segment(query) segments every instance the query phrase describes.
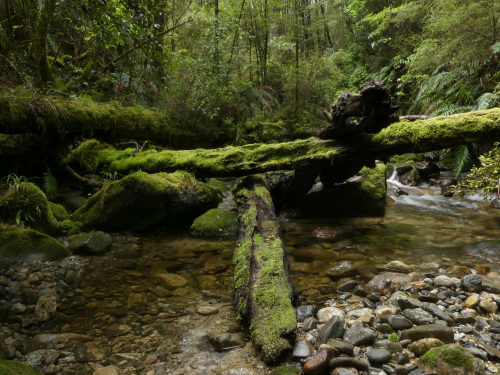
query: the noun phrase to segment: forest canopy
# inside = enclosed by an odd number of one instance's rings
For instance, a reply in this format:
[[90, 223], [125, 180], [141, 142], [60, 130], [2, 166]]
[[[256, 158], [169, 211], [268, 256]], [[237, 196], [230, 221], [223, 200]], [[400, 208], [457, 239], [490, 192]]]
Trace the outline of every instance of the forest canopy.
[[364, 0], [182, 0], [5, 0], [0, 5], [0, 73], [3, 89], [36, 91], [43, 94], [67, 97], [89, 97], [98, 101], [115, 100], [127, 105], [136, 104], [156, 107], [166, 111], [173, 122], [186, 129], [203, 131], [215, 143], [263, 141], [300, 137], [323, 124], [322, 111], [344, 90], [357, 91], [367, 79], [381, 79], [400, 103], [400, 114], [444, 115], [498, 106], [500, 91], [500, 75], [499, 4], [497, 0], [418, 0], [414, 1]]

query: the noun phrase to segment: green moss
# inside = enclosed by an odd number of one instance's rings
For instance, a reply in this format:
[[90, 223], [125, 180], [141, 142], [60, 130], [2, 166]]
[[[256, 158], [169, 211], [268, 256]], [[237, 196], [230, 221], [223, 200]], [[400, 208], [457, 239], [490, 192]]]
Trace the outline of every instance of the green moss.
[[422, 152], [445, 148], [452, 145], [468, 143], [480, 140], [487, 134], [492, 137], [500, 135], [500, 108], [491, 109], [473, 112], [462, 113], [449, 116], [444, 116], [410, 122], [406, 121], [397, 122], [384, 129], [372, 138], [373, 143], [383, 149], [392, 150], [398, 150], [418, 152]]
[[3, 375], [40, 375], [40, 372], [24, 364], [15, 361], [5, 360], [0, 360], [0, 374]]
[[49, 201], [49, 206], [56, 220], [61, 221], [68, 219], [69, 216], [64, 206]]
[[386, 176], [385, 174], [386, 168], [385, 164], [377, 164], [374, 168], [370, 168], [364, 167], [360, 170], [359, 174], [363, 179], [360, 186], [360, 189], [365, 192], [370, 199], [377, 200], [385, 200], [386, 192]]
[[437, 362], [442, 361], [452, 368], [461, 368], [467, 372], [465, 373], [482, 374], [484, 370], [475, 359], [472, 354], [458, 344], [449, 344], [433, 348], [426, 352], [419, 360], [421, 364], [430, 369], [434, 369], [440, 364]]
[[105, 230], [135, 229], [140, 230], [161, 224], [179, 225], [184, 222], [189, 221], [208, 209], [217, 205], [219, 198], [216, 191], [208, 185], [196, 180], [192, 175], [186, 172], [148, 174], [144, 172], [136, 172], [119, 180], [108, 183], [86, 201], [72, 216], [74, 220], [82, 222], [86, 228], [101, 228]]
[[230, 190], [227, 184], [219, 179], [212, 178], [208, 181], [208, 185], [216, 189], [221, 193], [224, 193]]
[[[102, 164], [104, 168], [112, 172], [127, 173], [138, 169], [152, 173], [161, 171], [166, 172], [181, 170], [190, 171], [201, 177], [224, 176], [244, 175], [250, 172], [280, 169], [292, 169], [296, 165], [307, 161], [311, 163], [320, 163], [329, 162], [339, 152], [333, 146], [333, 141], [323, 141], [313, 138], [275, 144], [254, 144], [242, 146], [230, 146], [218, 149], [166, 150], [161, 151], [149, 150], [134, 155], [135, 149], [116, 150], [111, 145], [95, 144], [95, 140], [87, 141], [92, 146], [97, 157], [97, 164]], [[77, 149], [69, 154], [65, 162], [78, 162], [80, 151]]]
[[208, 211], [197, 218], [196, 218], [191, 226], [191, 233], [194, 237], [217, 238], [234, 238], [237, 236], [238, 228], [237, 216], [234, 212], [230, 212], [217, 208]]
[[80, 232], [83, 228], [83, 223], [82, 223], [78, 221], [74, 221], [70, 219], [67, 219], [60, 222], [60, 230], [62, 234], [67, 235], [72, 235]]
[[10, 188], [5, 195], [0, 198], [0, 218], [10, 223], [15, 223], [20, 220], [25, 222], [26, 225], [50, 234], [56, 234], [59, 228], [59, 225], [53, 213], [50, 203], [42, 190], [32, 183], [26, 182], [22, 182], [17, 185]]
[[56, 240], [49, 236], [31, 229], [16, 229], [0, 231], [0, 257], [4, 259], [15, 261], [31, 262], [38, 259], [45, 260], [55, 260], [70, 255], [69, 250]]
[[389, 160], [389, 162], [399, 164], [413, 164], [416, 162], [422, 161], [426, 160], [424, 154], [406, 153], [405, 154], [397, 155], [393, 155]]
[[398, 342], [399, 341], [398, 336], [394, 331], [389, 337], [390, 340], [394, 342]]

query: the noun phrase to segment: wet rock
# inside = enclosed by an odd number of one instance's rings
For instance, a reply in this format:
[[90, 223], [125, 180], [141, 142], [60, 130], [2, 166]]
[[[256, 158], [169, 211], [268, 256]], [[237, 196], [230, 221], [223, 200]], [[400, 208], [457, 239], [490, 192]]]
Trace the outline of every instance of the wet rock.
[[496, 209], [500, 209], [500, 199], [498, 198], [493, 199], [490, 203], [490, 207]]
[[414, 271], [414, 267], [410, 266], [405, 263], [400, 261], [394, 260], [384, 265], [383, 268], [384, 270], [393, 272], [402, 273], [410, 273]]
[[366, 286], [369, 292], [381, 294], [387, 294], [401, 288], [408, 283], [412, 281], [412, 277], [407, 274], [401, 273], [390, 272], [386, 272], [378, 275], [371, 279], [367, 286]]
[[312, 317], [314, 313], [314, 306], [310, 305], [301, 305], [303, 306], [299, 306], [296, 311], [297, 317], [297, 322], [302, 322], [307, 318]]
[[488, 355], [487, 352], [475, 347], [471, 346], [468, 346], [464, 348], [469, 351], [473, 356], [481, 359], [485, 361], [489, 360], [488, 359]]
[[395, 330], [402, 330], [407, 329], [412, 327], [412, 322], [408, 319], [402, 316], [394, 315], [390, 315], [387, 319], [387, 323]]
[[110, 365], [94, 371], [92, 375], [120, 375], [120, 373], [119, 368], [113, 365]]
[[400, 339], [403, 340], [410, 339], [408, 340], [417, 341], [426, 338], [437, 338], [445, 343], [449, 343], [453, 342], [454, 338], [454, 334], [452, 329], [448, 327], [442, 325], [436, 324], [431, 324], [427, 325], [424, 325], [413, 327], [402, 332]]
[[371, 329], [360, 324], [356, 324], [345, 331], [344, 340], [347, 342], [357, 346], [367, 345], [371, 345], [375, 340], [377, 335], [375, 331]]
[[222, 306], [220, 304], [216, 304], [214, 305], [201, 305], [197, 306], [196, 310], [199, 314], [204, 315], [210, 315], [218, 313], [218, 312]]
[[297, 341], [293, 349], [292, 357], [296, 360], [300, 360], [301, 359], [306, 358], [314, 354], [314, 348], [310, 342], [307, 340], [303, 339]]
[[376, 308], [375, 313], [376, 317], [382, 321], [386, 321], [389, 316], [397, 313], [398, 312], [398, 308], [394, 306], [391, 306], [383, 305]]
[[480, 302], [480, 298], [478, 294], [471, 294], [464, 302], [464, 306], [468, 308], [472, 309], [476, 308], [479, 304]]
[[353, 291], [356, 287], [358, 284], [358, 282], [354, 280], [350, 280], [340, 285], [337, 289], [337, 293], [349, 293]]
[[424, 303], [417, 299], [410, 297], [406, 298], [402, 298], [396, 300], [399, 306], [403, 309], [411, 309], [422, 308], [424, 305]]
[[377, 349], [384, 349], [388, 351], [392, 354], [398, 353], [402, 351], [403, 349], [402, 345], [398, 342], [394, 342], [390, 340], [379, 340], [381, 341], [376, 341], [373, 347]]
[[326, 343], [330, 346], [334, 348], [340, 353], [352, 356], [354, 351], [353, 350], [353, 346], [350, 344], [342, 340], [338, 339], [331, 339]]
[[403, 315], [413, 322], [415, 324], [420, 325], [431, 324], [434, 322], [434, 318], [432, 315], [421, 308], [418, 308], [414, 309], [406, 309], [402, 311]]
[[185, 286], [187, 284], [187, 280], [182, 276], [174, 273], [162, 272], [164, 273], [158, 273], [154, 274], [154, 278], [160, 282], [165, 286], [170, 289], [174, 289]]
[[90, 342], [85, 344], [86, 354], [88, 360], [91, 361], [100, 361], [104, 359], [105, 359], [106, 355], [104, 351], [97, 343], [93, 342]]
[[482, 300], [479, 304], [479, 308], [485, 312], [488, 313], [493, 314], [497, 312], [498, 310], [498, 306], [496, 302], [491, 298], [489, 298]]
[[331, 338], [336, 338], [341, 337], [345, 334], [345, 329], [344, 325], [345, 323], [343, 318], [338, 316], [334, 316], [334, 317], [319, 329], [317, 340], [319, 344], [325, 343]]
[[384, 364], [389, 362], [391, 358], [391, 353], [385, 349], [381, 348], [377, 348], [379, 349], [372, 349], [367, 351], [366, 355], [371, 365], [376, 366]]
[[226, 333], [208, 332], [207, 336], [210, 343], [214, 348], [215, 350], [219, 351], [223, 351], [239, 347], [242, 347], [246, 344], [240, 334], [232, 333]]
[[464, 276], [471, 274], [471, 269], [470, 271], [469, 267], [456, 265], [458, 266], [449, 267], [446, 271], [447, 275], [453, 277], [457, 277], [461, 278]]
[[412, 343], [408, 348], [412, 353], [419, 357], [426, 353], [426, 352], [432, 348], [444, 345], [444, 344], [441, 340], [434, 338], [425, 338]]
[[353, 263], [348, 261], [344, 261], [339, 265], [331, 268], [325, 273], [334, 280], [338, 280], [343, 278], [348, 277], [354, 276], [359, 274], [359, 270], [357, 268]]
[[336, 241], [340, 239], [344, 233], [345, 231], [334, 228], [328, 227], [318, 227], [320, 228], [316, 228], [313, 232], [313, 236], [320, 239], [328, 241]]
[[327, 375], [329, 372], [329, 361], [332, 355], [332, 353], [327, 350], [321, 350], [314, 356], [305, 363], [303, 367], [303, 375]]
[[458, 278], [450, 277], [443, 275], [439, 275], [441, 276], [437, 276], [434, 280], [434, 286], [437, 287], [455, 288], [460, 286], [461, 281]]
[[354, 320], [358, 320], [362, 322], [367, 323], [371, 321], [374, 317], [374, 314], [372, 310], [368, 308], [360, 308], [349, 311], [346, 316], [350, 319]]
[[307, 332], [316, 328], [319, 322], [318, 321], [318, 320], [313, 317], [310, 317], [306, 319], [303, 324], [303, 329], [306, 333]]
[[90, 255], [98, 255], [103, 253], [107, 251], [111, 248], [113, 241], [112, 237], [108, 234], [103, 232], [97, 231], [93, 231], [88, 233], [82, 233], [69, 237], [68, 242], [68, 246], [70, 250], [77, 254]]
[[57, 309], [57, 304], [56, 297], [52, 294], [47, 294], [39, 298], [35, 307], [35, 317], [38, 322], [43, 322], [49, 320], [55, 313]]
[[317, 317], [320, 323], [325, 323], [329, 321], [335, 316], [337, 316], [345, 320], [345, 315], [343, 311], [337, 308], [333, 307], [327, 307], [320, 309], [317, 313]]
[[225, 260], [220, 257], [216, 256], [212, 256], [206, 260], [204, 267], [205, 273], [210, 274], [216, 274], [225, 271], [228, 267], [229, 269], [229, 263]]
[[476, 274], [471, 274], [463, 277], [462, 277], [461, 281], [461, 285], [466, 291], [473, 292], [480, 292], [482, 288], [482, 277]]
[[330, 360], [330, 368], [334, 369], [339, 367], [348, 368], [355, 368], [361, 371], [368, 371], [370, 366], [368, 360], [364, 358], [358, 357], [350, 357], [340, 356]]

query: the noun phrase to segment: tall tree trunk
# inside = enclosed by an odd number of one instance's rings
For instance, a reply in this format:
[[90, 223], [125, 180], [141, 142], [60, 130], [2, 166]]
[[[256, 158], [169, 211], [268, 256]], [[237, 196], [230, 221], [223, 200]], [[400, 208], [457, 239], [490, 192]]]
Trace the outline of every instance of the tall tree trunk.
[[32, 50], [32, 54], [38, 69], [42, 82], [46, 83], [53, 80], [52, 71], [48, 61], [47, 42], [48, 33], [50, 25], [55, 9], [56, 0], [46, 0], [38, 11], [36, 16], [35, 27], [33, 35]]

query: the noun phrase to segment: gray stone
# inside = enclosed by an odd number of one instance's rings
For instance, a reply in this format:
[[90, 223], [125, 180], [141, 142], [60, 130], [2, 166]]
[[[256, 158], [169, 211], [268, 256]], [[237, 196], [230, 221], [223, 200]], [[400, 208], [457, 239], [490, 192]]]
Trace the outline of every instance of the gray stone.
[[354, 280], [350, 280], [342, 284], [337, 288], [337, 292], [340, 293], [349, 293], [353, 291], [358, 284], [358, 282]]
[[421, 308], [417, 308], [415, 309], [406, 309], [402, 311], [403, 315], [410, 319], [413, 323], [418, 325], [431, 324], [434, 322], [434, 317], [429, 313], [425, 311]]
[[344, 336], [345, 329], [344, 325], [345, 323], [343, 318], [335, 316], [319, 329], [317, 340], [319, 344], [325, 343], [331, 338], [336, 338]]
[[340, 353], [345, 354], [351, 356], [353, 356], [354, 352], [353, 347], [352, 345], [342, 340], [338, 339], [331, 339], [326, 343], [330, 346], [334, 348]]
[[317, 313], [317, 317], [320, 323], [325, 323], [332, 319], [335, 315], [343, 319], [345, 319], [345, 315], [343, 311], [335, 307], [327, 307], [320, 309]]
[[209, 332], [207, 335], [210, 343], [214, 348], [215, 350], [220, 351], [244, 346], [245, 342], [241, 336], [241, 335], [233, 333], [225, 333]]
[[339, 265], [331, 268], [325, 273], [334, 280], [338, 280], [343, 278], [346, 277], [354, 276], [359, 274], [359, 271], [353, 263], [348, 261], [344, 261]]
[[480, 292], [482, 288], [482, 277], [476, 274], [470, 274], [463, 277], [462, 276], [461, 283], [462, 287], [467, 291], [472, 292]]
[[330, 375], [357, 375], [359, 374], [357, 369], [353, 368], [348, 368], [340, 367], [333, 370]]
[[405, 263], [400, 261], [395, 260], [388, 263], [383, 266], [383, 269], [388, 271], [402, 273], [410, 273], [414, 271], [414, 267], [410, 266]]
[[482, 300], [479, 304], [480, 309], [487, 313], [495, 314], [498, 310], [498, 306], [495, 301], [491, 298], [487, 298], [487, 299]]
[[424, 305], [424, 309], [428, 312], [432, 314], [439, 319], [444, 321], [449, 325], [454, 325], [454, 320], [447, 313], [440, 309], [438, 305], [431, 303], [427, 303], [429, 304]]
[[467, 346], [469, 347], [465, 347], [472, 355], [485, 361], [489, 360], [488, 359], [488, 353], [478, 348], [471, 346]]
[[352, 344], [357, 346], [366, 345], [371, 345], [375, 340], [377, 335], [375, 331], [371, 329], [360, 324], [356, 324], [348, 329], [345, 333], [344, 338], [345, 341]]
[[68, 240], [68, 246], [70, 250], [77, 254], [90, 255], [98, 255], [103, 253], [110, 249], [112, 245], [113, 241], [112, 237], [108, 234], [103, 232], [97, 231], [93, 231], [86, 233], [82, 233], [72, 236]]
[[366, 287], [369, 292], [382, 294], [387, 294], [396, 290], [400, 289], [412, 280], [411, 276], [401, 273], [390, 272], [386, 272], [378, 275], [373, 278], [369, 282]]
[[391, 358], [391, 353], [385, 349], [381, 348], [377, 348], [379, 349], [374, 349], [368, 350], [366, 354], [369, 361], [371, 365], [376, 366], [384, 364], [389, 362]]
[[460, 279], [454, 277], [450, 277], [443, 275], [439, 275], [441, 276], [437, 276], [434, 280], [434, 286], [437, 287], [455, 288], [459, 286], [460, 286]]
[[295, 345], [293, 350], [292, 357], [296, 360], [306, 358], [314, 354], [314, 349], [312, 345], [308, 340], [302, 339], [303, 340], [298, 340]]
[[402, 316], [394, 315], [390, 315], [387, 319], [387, 323], [395, 330], [402, 330], [410, 328], [413, 326], [412, 322], [408, 319]]
[[376, 341], [374, 345], [372, 346], [375, 348], [380, 348], [388, 350], [389, 352], [393, 354], [401, 352], [403, 349], [402, 345], [398, 342], [394, 342], [388, 339], [384, 340]]
[[305, 320], [303, 323], [303, 330], [307, 332], [316, 328], [319, 322], [318, 321], [318, 320], [313, 317], [310, 317], [306, 319]]
[[35, 317], [38, 322], [43, 322], [49, 320], [55, 313], [57, 309], [57, 304], [56, 297], [52, 294], [47, 294], [39, 298], [35, 307]]

